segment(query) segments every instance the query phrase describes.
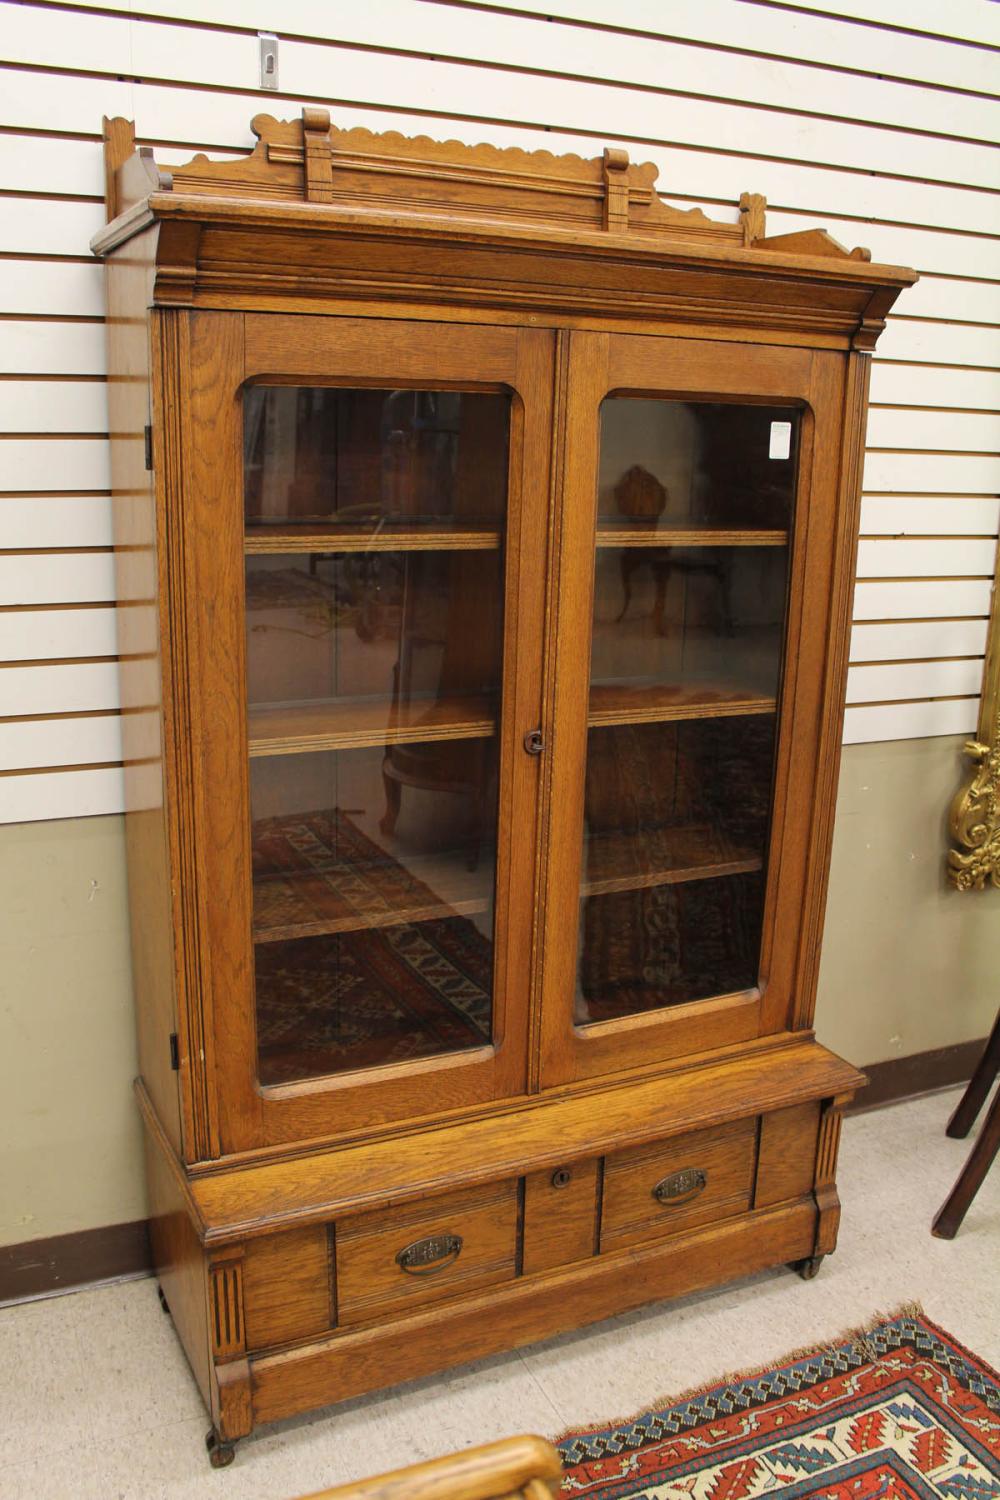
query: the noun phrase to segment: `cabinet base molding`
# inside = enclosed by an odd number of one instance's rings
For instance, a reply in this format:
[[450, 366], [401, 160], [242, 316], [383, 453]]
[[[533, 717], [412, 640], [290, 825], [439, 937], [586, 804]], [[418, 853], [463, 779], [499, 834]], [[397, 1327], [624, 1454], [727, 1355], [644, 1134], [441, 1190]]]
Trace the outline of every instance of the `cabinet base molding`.
[[472, 1298], [459, 1305], [251, 1360], [254, 1420], [263, 1423], [282, 1419], [300, 1411], [359, 1395], [400, 1379], [415, 1379], [475, 1359], [514, 1348], [663, 1299], [683, 1295], [811, 1255], [816, 1225], [816, 1205], [807, 1201], [737, 1219], [712, 1230], [693, 1231], [657, 1245], [594, 1261], [556, 1275], [552, 1273]]
[[[150, 1230], [160, 1285], [210, 1412], [217, 1444], [229, 1445], [262, 1424], [435, 1372], [653, 1302], [733, 1280], [775, 1265], [814, 1266], [835, 1247], [839, 1213], [835, 1176], [840, 1117], [862, 1076], [811, 1040], [722, 1064], [687, 1068], [584, 1096], [542, 1096], [526, 1101], [520, 1118], [509, 1109], [379, 1142], [333, 1145], [262, 1164], [181, 1165], [142, 1091], [153, 1219]], [[663, 1091], [663, 1108], [650, 1108], [650, 1088]], [[418, 1180], [412, 1165], [422, 1156], [425, 1170]]]

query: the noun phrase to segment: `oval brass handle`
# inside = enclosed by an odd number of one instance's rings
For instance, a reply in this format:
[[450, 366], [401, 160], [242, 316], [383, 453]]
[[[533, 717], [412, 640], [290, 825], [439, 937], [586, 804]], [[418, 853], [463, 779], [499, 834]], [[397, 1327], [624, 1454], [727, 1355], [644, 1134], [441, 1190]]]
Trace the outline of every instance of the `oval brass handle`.
[[676, 1206], [689, 1201], [704, 1189], [707, 1183], [707, 1174], [700, 1168], [688, 1167], [664, 1178], [652, 1188], [652, 1195], [662, 1204], [669, 1206]]
[[401, 1269], [408, 1274], [423, 1276], [435, 1274], [454, 1263], [462, 1249], [463, 1239], [458, 1235], [439, 1235], [425, 1238], [410, 1244], [398, 1252], [395, 1258]]

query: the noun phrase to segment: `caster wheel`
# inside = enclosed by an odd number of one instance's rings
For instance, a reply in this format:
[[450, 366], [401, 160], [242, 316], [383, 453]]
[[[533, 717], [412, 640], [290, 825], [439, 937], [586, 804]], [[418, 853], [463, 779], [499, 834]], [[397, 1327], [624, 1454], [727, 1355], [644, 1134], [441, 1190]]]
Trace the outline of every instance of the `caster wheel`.
[[214, 1428], [206, 1434], [206, 1445], [209, 1455], [209, 1460], [212, 1467], [217, 1469], [227, 1467], [233, 1462], [235, 1455], [235, 1446], [220, 1439]]
[[794, 1270], [805, 1280], [811, 1280], [817, 1275], [825, 1256], [821, 1254], [790, 1263], [790, 1268]]
[[168, 1315], [170, 1314], [170, 1308], [161, 1285], [157, 1284], [157, 1293], [162, 1312]]

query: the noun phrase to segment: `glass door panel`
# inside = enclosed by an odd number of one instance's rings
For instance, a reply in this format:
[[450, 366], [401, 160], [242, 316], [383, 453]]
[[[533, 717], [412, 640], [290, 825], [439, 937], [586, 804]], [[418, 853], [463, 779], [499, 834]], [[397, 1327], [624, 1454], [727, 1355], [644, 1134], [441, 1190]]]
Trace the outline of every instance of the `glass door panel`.
[[794, 408], [610, 397], [602, 402], [581, 890], [574, 1016], [581, 1027], [754, 988], [758, 978], [775, 748], [775, 727], [785, 629], [789, 548], [799, 416]]
[[692, 529], [787, 530], [793, 502], [798, 442], [797, 414], [785, 407], [609, 397], [602, 405], [598, 509], [599, 530], [674, 530]]
[[247, 391], [244, 410], [245, 568], [255, 983], [259, 1077], [263, 1084], [281, 1084], [490, 1045], [493, 1038], [493, 935], [509, 397], [448, 391], [260, 386]]

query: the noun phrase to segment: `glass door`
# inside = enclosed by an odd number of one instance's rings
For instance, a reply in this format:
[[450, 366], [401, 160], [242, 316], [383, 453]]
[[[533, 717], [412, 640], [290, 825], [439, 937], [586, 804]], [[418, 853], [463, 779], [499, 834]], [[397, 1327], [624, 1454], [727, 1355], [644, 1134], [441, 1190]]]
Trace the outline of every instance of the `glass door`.
[[[802, 510], [804, 449], [812, 440], [812, 419], [800, 380], [779, 387], [781, 398], [757, 389], [746, 351], [652, 339], [578, 338], [569, 430], [581, 445], [566, 505], [562, 566], [588, 578], [560, 625], [556, 726], [563, 753], [552, 769], [553, 827], [580, 858], [564, 875], [571, 894], [548, 890], [576, 941], [562, 955], [547, 943], [547, 1076], [564, 1079], [750, 1039], [767, 1027], [763, 995], [768, 984], [786, 780], [780, 764], [782, 708], [787, 702], [793, 551]], [[685, 368], [700, 351], [699, 383], [685, 392]], [[584, 709], [575, 711], [567, 695], [570, 681]]]
[[244, 469], [246, 641], [256, 1027], [259, 1080], [265, 1087], [488, 1047], [493, 1043], [493, 977], [504, 580], [511, 395], [428, 388], [345, 388], [254, 384], [244, 396]]
[[322, 1137], [511, 1097], [525, 1090], [539, 765], [522, 744], [540, 720], [553, 340], [548, 331], [259, 314], [240, 320], [227, 346], [210, 315], [195, 320], [191, 401], [198, 446], [192, 472], [201, 567], [192, 650], [199, 675], [194, 706], [212, 706], [204, 727], [203, 922], [221, 1152]]
[[773, 777], [776, 714], [784, 637], [790, 528], [794, 504], [800, 413], [795, 408], [609, 396], [601, 404], [580, 920], [574, 1017], [582, 1027], [754, 987], [758, 976]]

